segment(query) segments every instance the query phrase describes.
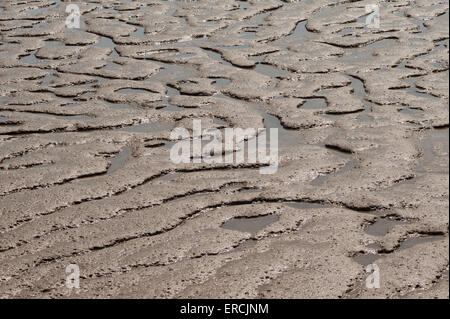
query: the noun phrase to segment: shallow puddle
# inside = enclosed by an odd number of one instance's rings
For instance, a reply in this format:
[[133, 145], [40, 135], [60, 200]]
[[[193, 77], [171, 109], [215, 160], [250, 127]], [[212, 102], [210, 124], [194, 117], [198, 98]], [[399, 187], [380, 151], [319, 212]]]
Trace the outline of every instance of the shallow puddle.
[[107, 171], [107, 174], [110, 174], [118, 170], [124, 166], [126, 162], [132, 155], [132, 150], [129, 146], [124, 146], [119, 152], [111, 161], [111, 163]]
[[305, 100], [307, 101], [298, 107], [302, 109], [316, 110], [325, 109], [327, 106], [326, 99], [322, 98], [309, 98]]
[[359, 254], [353, 257], [353, 261], [354, 260], [358, 263], [364, 266], [367, 266], [374, 263], [377, 260], [381, 258], [381, 256], [377, 254], [370, 253], [368, 254]]
[[305, 20], [298, 23], [297, 24], [295, 28], [291, 34], [287, 36], [277, 40], [271, 43], [271, 44], [282, 47], [285, 47], [298, 44], [314, 38], [315, 34], [307, 30], [306, 27], [308, 21], [306, 20]]
[[397, 225], [405, 224], [405, 222], [386, 218], [379, 218], [374, 223], [370, 225], [365, 228], [365, 232], [370, 235], [380, 237], [387, 235], [391, 229]]
[[115, 93], [124, 94], [143, 94], [156, 93], [151, 91], [150, 90], [137, 88], [123, 88], [125, 89], [120, 89], [116, 91], [115, 92]]
[[288, 70], [283, 70], [269, 64], [262, 63], [258, 63], [254, 68], [254, 72], [255, 71], [259, 73], [273, 78], [289, 76], [291, 75], [291, 72], [287, 71]]
[[35, 65], [41, 65], [46, 63], [46, 62], [36, 57], [35, 54], [38, 51], [33, 51], [28, 55], [20, 59], [19, 62], [22, 63], [30, 64]]
[[[163, 271], [175, 267], [186, 292], [192, 292], [191, 281], [184, 274], [200, 277], [208, 271], [212, 282], [224, 283], [217, 275], [223, 267], [237, 275], [236, 282], [270, 280], [264, 291], [281, 289], [283, 297], [296, 297], [282, 279], [279, 284], [272, 281], [280, 268], [290, 277], [290, 265], [311, 263], [310, 257], [297, 250], [283, 255], [283, 260], [267, 260], [267, 267], [238, 272], [241, 265], [253, 267], [249, 253], [258, 248], [285, 251], [303, 241], [322, 242], [328, 235], [338, 256], [328, 256], [329, 245], [316, 245], [313, 264], [329, 265], [334, 273], [349, 273], [339, 258], [351, 258], [355, 248], [346, 246], [350, 236], [362, 249], [352, 260], [366, 267], [387, 255], [383, 236], [390, 235], [404, 223], [388, 212], [373, 211], [343, 216], [338, 220], [312, 213], [314, 209], [330, 210], [337, 203], [347, 206], [360, 198], [385, 198], [392, 207], [412, 207], [421, 200], [442, 207], [447, 197], [449, 139], [446, 92], [448, 40], [448, 9], [443, 4], [383, 2], [381, 23], [392, 22], [392, 29], [370, 30], [366, 24], [365, 2], [329, 0], [222, 1], [112, 0], [88, 1], [82, 4], [81, 30], [64, 28], [66, 0], [23, 0], [18, 3], [3, 1], [0, 8], [2, 24], [1, 41], [0, 104], [15, 100], [22, 104], [12, 112], [4, 111], [0, 117], [2, 152], [2, 171], [12, 167], [0, 190], [6, 204], [2, 228], [9, 239], [0, 244], [18, 264], [5, 269], [5, 277], [41, 278], [46, 266], [55, 268], [60, 261], [58, 243], [72, 241], [77, 245], [65, 248], [64, 255], [82, 253], [86, 260], [93, 259], [94, 244], [106, 258], [95, 260], [92, 270], [108, 271], [108, 259], [113, 258], [117, 243], [133, 256], [132, 265], [127, 255], [117, 261], [117, 269], [146, 270], [135, 265], [156, 265]], [[210, 165], [167, 165], [160, 160], [177, 142], [164, 140], [176, 125], [196, 118], [206, 119], [222, 132], [228, 127], [277, 129], [281, 169], [272, 176], [258, 175], [258, 167]], [[353, 233], [335, 231], [328, 234], [293, 232], [268, 206], [257, 199], [269, 193], [286, 197], [277, 203], [290, 212], [314, 219], [325, 217], [332, 227], [342, 227], [357, 219]], [[65, 173], [53, 172], [46, 154], [45, 147], [90, 147], [91, 143], [105, 157], [85, 158], [82, 176], [67, 181]], [[237, 209], [235, 216], [210, 215], [222, 229], [233, 230], [232, 237], [242, 237], [237, 243], [225, 237], [196, 236], [194, 224], [205, 207], [223, 207], [226, 212]], [[0, 290], [5, 296], [59, 297], [58, 278], [48, 277], [50, 289], [32, 281], [24, 291], [23, 281], [11, 280], [9, 286]], [[200, 242], [194, 247], [198, 274], [190, 274], [183, 265], [191, 258], [183, 243], [170, 242], [170, 238], [196, 238]], [[430, 243], [447, 237], [413, 234], [398, 246], [401, 251], [418, 245], [431, 249]], [[347, 286], [339, 284], [343, 279], [319, 275], [318, 286], [327, 286], [332, 296], [346, 296]], [[129, 166], [151, 165], [156, 161], [142, 184], [124, 173]], [[417, 178], [402, 183], [401, 194], [389, 193], [389, 182], [412, 171], [415, 162]], [[85, 297], [113, 296], [115, 292], [86, 281]], [[251, 213], [271, 215], [240, 216], [238, 203], [248, 203], [250, 197], [261, 206]], [[150, 236], [158, 251], [147, 254], [136, 252], [136, 238], [142, 241]], [[271, 225], [277, 225], [276, 248], [272, 238], [247, 239]], [[16, 163], [29, 163], [42, 176], [24, 176]], [[193, 181], [204, 176], [214, 182], [211, 190], [199, 190]], [[412, 209], [410, 218], [419, 224], [430, 224], [427, 215]], [[104, 96], [112, 87], [128, 101], [113, 104], [113, 96]], [[391, 272], [384, 283], [397, 283], [408, 274]], [[243, 295], [239, 285], [230, 285], [220, 290], [235, 296]], [[126, 215], [146, 217], [141, 223], [120, 223]], [[304, 177], [338, 167], [335, 171], [319, 176], [308, 185]], [[122, 291], [129, 291], [128, 282], [118, 279], [110, 283]], [[370, 157], [380, 151], [393, 163], [384, 164]], [[197, 289], [193, 293], [216, 298], [219, 292]], [[173, 288], [168, 280], [155, 283], [149, 276], [149, 285]], [[445, 258], [435, 255], [427, 262], [445, 266]], [[351, 149], [336, 147], [337, 138], [349, 141]], [[171, 298], [178, 289], [155, 289]], [[29, 230], [42, 228], [42, 238], [33, 238]], [[93, 30], [98, 23], [111, 25], [112, 30]], [[309, 290], [311, 297], [323, 296], [323, 289]], [[293, 202], [294, 198], [315, 198], [317, 202]], [[417, 275], [412, 284], [426, 280], [427, 273]], [[47, 204], [33, 211], [37, 197]], [[247, 294], [257, 296], [262, 290], [250, 287]], [[105, 200], [117, 205], [106, 210], [101, 207]], [[156, 194], [147, 191], [154, 187], [165, 188]], [[293, 126], [299, 129], [284, 128], [281, 119]], [[133, 95], [150, 100], [132, 102]], [[152, 64], [162, 67], [151, 76]], [[103, 273], [86, 274], [107, 280]], [[247, 154], [253, 137], [243, 145]], [[395, 248], [389, 258], [403, 255]], [[141, 204], [156, 205], [143, 212]], [[81, 61], [79, 52], [91, 48], [87, 53]], [[382, 87], [392, 84], [401, 87], [397, 90]], [[433, 221], [445, 227], [445, 218]], [[240, 254], [223, 257], [223, 251]], [[375, 87], [386, 76], [394, 77]], [[45, 242], [45, 249], [37, 249], [39, 242]], [[241, 256], [244, 264], [231, 261]], [[52, 99], [48, 106], [38, 101]], [[370, 218], [373, 224], [360, 228]], [[109, 161], [106, 175], [101, 169]], [[301, 97], [305, 102], [296, 109]], [[65, 214], [54, 214], [60, 208]]]
[[265, 215], [267, 216], [251, 217], [247, 217], [233, 218], [225, 222], [221, 227], [226, 229], [250, 233], [254, 234], [261, 230], [267, 226], [279, 220], [279, 217], [276, 215]]
[[[329, 179], [338, 175], [346, 173], [354, 169], [359, 162], [357, 159], [350, 159], [343, 167], [329, 174], [321, 175], [319, 176], [310, 183], [313, 186], [321, 186]], [[337, 151], [337, 154], [339, 154], [342, 156], [348, 155], [348, 154]]]
[[[295, 146], [301, 144], [301, 132], [296, 130], [289, 130], [284, 128], [281, 124], [280, 120], [276, 117], [269, 114], [265, 113], [261, 115], [263, 115], [264, 123], [264, 127], [268, 130], [274, 128], [278, 129], [278, 147], [286, 147]], [[267, 132], [268, 139], [271, 133]]]
[[231, 83], [231, 80], [224, 78], [218, 78], [214, 79], [214, 80], [212, 84], [220, 88], [222, 88], [227, 85]]
[[[449, 151], [449, 128], [444, 128], [442, 129], [432, 129], [427, 132], [425, 138], [421, 142], [423, 156], [420, 161], [416, 168], [416, 172], [419, 174], [429, 173], [434, 172], [434, 173], [447, 174], [449, 173], [449, 163], [448, 159]], [[440, 150], [438, 154], [436, 154], [436, 150]], [[447, 156], [447, 160], [444, 160], [444, 156]]]
[[429, 236], [427, 237], [418, 237], [410, 238], [401, 243], [399, 249], [402, 250], [414, 247], [415, 246], [426, 243], [430, 243], [436, 241], [445, 239], [445, 236]]
[[423, 111], [418, 109], [409, 108], [406, 108], [399, 110], [400, 113], [409, 115], [414, 116], [422, 115], [423, 113]]

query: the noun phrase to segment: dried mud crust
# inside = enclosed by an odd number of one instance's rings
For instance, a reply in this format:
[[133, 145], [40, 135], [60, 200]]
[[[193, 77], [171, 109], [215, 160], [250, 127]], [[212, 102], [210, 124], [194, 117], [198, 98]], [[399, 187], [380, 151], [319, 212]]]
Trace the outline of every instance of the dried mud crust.
[[[448, 0], [380, 1], [381, 28], [367, 29], [365, 6], [372, 1], [303, 0], [299, 1], [217, 1], [103, 0], [81, 3], [82, 25], [79, 30], [65, 28], [67, 1], [47, 0], [2, 1], [0, 5], [0, 296], [4, 298], [94, 298], [99, 297], [129, 298], [448, 298], [449, 121], [448, 70]], [[201, 118], [203, 128], [279, 128], [280, 164], [276, 175], [260, 175], [258, 164], [173, 164], [170, 160], [170, 131], [175, 127], [190, 127], [193, 118]], [[66, 266], [77, 263], [81, 272], [80, 289], [76, 292], [65, 287]], [[380, 289], [366, 289], [365, 266], [375, 260], [380, 270]], [[252, 230], [224, 227], [228, 221], [254, 221]]]

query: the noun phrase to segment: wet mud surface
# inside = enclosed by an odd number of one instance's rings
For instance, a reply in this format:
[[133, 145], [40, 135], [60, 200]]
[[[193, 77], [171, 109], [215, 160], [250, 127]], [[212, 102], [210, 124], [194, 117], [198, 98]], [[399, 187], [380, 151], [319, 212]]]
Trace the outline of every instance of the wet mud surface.
[[[381, 28], [371, 30], [365, 26], [367, 1], [304, 0], [298, 1], [216, 1], [112, 0], [80, 1], [81, 29], [66, 29], [66, 1], [48, 0], [0, 1], [0, 297], [5, 298], [444, 298], [448, 298], [449, 141], [448, 0], [380, 1]], [[256, 164], [173, 164], [169, 159], [172, 128], [192, 126], [192, 118], [202, 118], [202, 128], [279, 128], [279, 168], [275, 175], [261, 175]], [[377, 263], [381, 276], [380, 289], [366, 289], [366, 264]], [[76, 291], [66, 287], [66, 268], [71, 263], [80, 267], [80, 288]]]

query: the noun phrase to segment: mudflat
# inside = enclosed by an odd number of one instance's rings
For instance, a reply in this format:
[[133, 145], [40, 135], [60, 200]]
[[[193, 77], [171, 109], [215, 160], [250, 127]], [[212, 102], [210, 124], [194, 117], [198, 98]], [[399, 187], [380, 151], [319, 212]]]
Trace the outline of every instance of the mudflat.
[[[449, 0], [379, 1], [379, 26], [369, 28], [367, 6], [378, 1], [290, 0], [211, 1], [117, 0], [79, 1], [80, 28], [67, 26], [69, 2], [53, 0], [0, 1], [0, 298], [448, 298], [449, 230]], [[203, 129], [249, 128], [278, 129], [278, 170], [273, 174], [260, 174], [260, 165], [253, 163], [175, 163], [169, 158], [174, 143], [170, 133], [177, 127], [192, 131], [193, 119], [200, 119]], [[69, 264], [79, 269], [79, 288], [67, 286]], [[368, 268], [378, 270], [379, 288], [368, 285]]]

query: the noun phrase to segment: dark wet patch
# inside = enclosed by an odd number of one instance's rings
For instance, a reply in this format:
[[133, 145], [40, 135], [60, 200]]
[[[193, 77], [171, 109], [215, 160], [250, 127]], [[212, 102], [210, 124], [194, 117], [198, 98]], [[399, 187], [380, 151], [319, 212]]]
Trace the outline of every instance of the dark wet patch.
[[363, 103], [365, 107], [364, 113], [365, 112], [372, 112], [372, 108], [374, 104], [366, 99], [366, 89], [364, 83], [361, 79], [358, 78], [353, 76], [349, 76], [349, 78], [351, 82], [350, 86], [351, 86], [353, 90], [355, 95], [360, 98], [360, 99]]
[[410, 77], [402, 80], [406, 82], [410, 85], [406, 90], [408, 93], [418, 97], [421, 97], [431, 99], [438, 99], [438, 98], [434, 96], [422, 91], [421, 89], [417, 87], [416, 82], [417, 82], [417, 78], [415, 77]]
[[445, 236], [429, 236], [427, 237], [419, 237], [409, 238], [403, 242], [401, 244], [399, 248], [401, 250], [402, 250], [414, 247], [414, 246], [426, 243], [430, 243], [436, 241], [445, 239]]
[[426, 29], [424, 25], [425, 21], [423, 20], [418, 19], [411, 17], [407, 17], [411, 20], [410, 21], [417, 25], [418, 29], [418, 33], [422, 33], [426, 32]]
[[36, 51], [33, 51], [28, 55], [24, 57], [19, 60], [20, 63], [24, 63], [28, 64], [37, 65], [44, 64], [45, 62], [35, 56]]
[[135, 37], [141, 39], [146, 39], [147, 37], [147, 35], [145, 33], [145, 28], [143, 27], [138, 26], [134, 25], [134, 27], [137, 29], [129, 36], [131, 37]]
[[170, 103], [170, 98], [176, 96], [180, 95], [180, 94], [179, 90], [171, 86], [167, 85], [165, 85], [166, 91], [166, 96], [160, 101], [155, 103], [156, 108], [165, 111], [183, 111], [187, 109], [182, 107], [181, 107], [174, 105]]
[[[352, 94], [359, 98], [363, 105], [364, 109], [360, 108], [356, 108], [352, 110], [345, 112], [341, 112], [333, 110], [334, 111], [329, 111], [322, 115], [323, 117], [333, 119], [349, 114], [358, 113], [362, 113], [358, 116], [358, 120], [363, 121], [371, 121], [374, 119], [369, 115], [372, 111], [372, 109], [375, 104], [369, 101], [366, 97], [367, 96], [365, 87], [364, 82], [360, 79], [356, 77], [348, 75], [350, 82], [349, 86], [352, 88], [353, 92]], [[330, 89], [325, 89], [323, 90], [319, 90], [318, 93], [322, 92]]]
[[42, 79], [41, 84], [42, 86], [46, 86], [50, 85], [52, 81], [57, 79], [58, 78], [54, 75], [58, 72], [54, 71], [50, 71], [49, 74]]
[[289, 76], [291, 75], [291, 72], [287, 71], [288, 70], [283, 70], [269, 64], [262, 63], [258, 63], [254, 68], [254, 72], [255, 71], [259, 73], [273, 78]]
[[379, 218], [372, 224], [365, 228], [365, 232], [370, 235], [380, 237], [387, 235], [391, 229], [397, 225], [403, 224], [406, 222], [385, 218]]
[[[301, 137], [300, 132], [293, 130], [289, 130], [284, 128], [281, 124], [280, 120], [275, 116], [265, 113], [262, 114], [264, 121], [264, 127], [268, 130], [274, 128], [278, 129], [278, 143], [279, 147], [284, 147], [295, 146], [301, 144]], [[267, 132], [267, 137], [269, 137], [271, 133]]]
[[377, 260], [381, 258], [382, 257], [378, 254], [368, 253], [370, 254], [358, 254], [353, 257], [353, 260], [360, 264], [364, 266], [367, 266], [374, 263]]
[[210, 58], [221, 63], [222, 64], [228, 66], [233, 67], [233, 66], [230, 62], [226, 61], [223, 59], [221, 54], [213, 50], [208, 48], [204, 48], [204, 50]]
[[361, 121], [362, 122], [369, 122], [374, 120], [375, 119], [371, 116], [366, 114], [360, 114], [359, 116], [358, 114], [357, 120]]
[[256, 31], [243, 31], [239, 32], [239, 38], [247, 40], [253, 40], [258, 38], [256, 34]]
[[[332, 177], [334, 177], [340, 174], [343, 174], [352, 170], [360, 162], [356, 159], [351, 159], [341, 168], [336, 171], [329, 174], [319, 176], [310, 183], [311, 185], [316, 186], [320, 186], [327, 180]], [[344, 154], [348, 156], [348, 154], [344, 153], [342, 154]], [[341, 153], [343, 152], [338, 152]]]
[[313, 38], [314, 35], [315, 34], [307, 30], [306, 26], [308, 21], [306, 20], [305, 20], [298, 23], [297, 24], [295, 28], [292, 32], [292, 33], [287, 36], [277, 40], [271, 43], [272, 44], [278, 46], [284, 47], [290, 45], [301, 43]]
[[[112, 39], [107, 37], [101, 36], [100, 39], [101, 40], [96, 43], [92, 45], [96, 47], [109, 48], [114, 49], [113, 52], [115, 52], [115, 46], [116, 46]], [[112, 57], [114, 56], [109, 56]]]
[[279, 217], [276, 215], [265, 215], [267, 216], [233, 218], [225, 222], [221, 227], [225, 229], [233, 230], [237, 231], [250, 233], [254, 234], [261, 230], [267, 226], [279, 220]]
[[[448, 174], [449, 170], [449, 163], [448, 159], [449, 149], [449, 128], [443, 128], [441, 129], [431, 129], [428, 136], [423, 140], [421, 144], [422, 148], [423, 156], [419, 164], [416, 168], [416, 172], [420, 174], [427, 172], [434, 172], [444, 174]], [[435, 154], [434, 147], [442, 148], [442, 150], [447, 156], [447, 161], [442, 161], [441, 165], [436, 164], [437, 155]]]
[[214, 80], [212, 84], [220, 88], [221, 88], [231, 83], [231, 80], [223, 78], [218, 78], [214, 79]]
[[264, 53], [263, 55], [251, 56], [248, 58], [251, 60], [259, 63], [263, 63], [264, 60], [266, 56]]
[[45, 46], [48, 47], [61, 47], [65, 46], [62, 42], [58, 41], [47, 40], [46, 42], [45, 40]]
[[132, 157], [132, 150], [129, 146], [124, 146], [120, 151], [111, 161], [111, 163], [107, 171], [108, 175], [116, 171], [124, 166], [128, 158]]
[[179, 89], [178, 91], [177, 89], [170, 86], [166, 86], [167, 93], [166, 93], [168, 97], [176, 96], [180, 95]]
[[327, 105], [326, 99], [322, 98], [308, 98], [306, 101], [306, 102], [299, 106], [299, 108], [304, 109], [310, 109], [315, 110], [324, 109], [328, 106]]

